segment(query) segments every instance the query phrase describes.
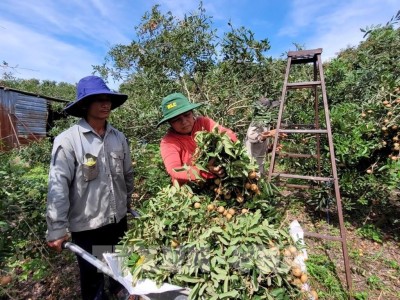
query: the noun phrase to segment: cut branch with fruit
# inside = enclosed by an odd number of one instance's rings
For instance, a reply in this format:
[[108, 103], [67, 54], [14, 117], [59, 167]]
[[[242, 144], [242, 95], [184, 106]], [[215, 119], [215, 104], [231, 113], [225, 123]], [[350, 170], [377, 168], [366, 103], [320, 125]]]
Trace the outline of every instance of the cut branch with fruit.
[[[205, 131], [198, 132], [195, 138], [197, 144], [197, 148], [194, 157], [195, 165], [199, 170], [210, 171], [218, 177], [211, 180], [207, 180], [202, 186], [214, 192], [215, 199], [220, 200], [236, 200], [237, 203], [242, 203], [248, 199], [261, 194], [261, 190], [259, 186], [260, 182], [257, 172], [258, 167], [255, 161], [248, 155], [244, 146], [240, 141], [233, 142], [226, 133], [218, 131], [218, 127], [215, 127], [211, 132]], [[270, 193], [273, 188], [269, 183], [270, 187], [265, 191]]]

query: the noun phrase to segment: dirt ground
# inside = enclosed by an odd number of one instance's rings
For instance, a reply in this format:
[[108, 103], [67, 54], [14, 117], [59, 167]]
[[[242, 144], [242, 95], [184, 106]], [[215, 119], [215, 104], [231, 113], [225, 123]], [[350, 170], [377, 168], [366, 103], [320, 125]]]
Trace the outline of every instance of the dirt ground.
[[[360, 237], [355, 228], [347, 221], [347, 244], [350, 263], [352, 285], [354, 293], [359, 296], [355, 299], [378, 299], [391, 300], [400, 299], [400, 242], [391, 234], [385, 234], [382, 243]], [[55, 299], [71, 300], [80, 298], [79, 283], [79, 274], [76, 262], [72, 254], [65, 251], [52, 266], [51, 275], [40, 281], [29, 280], [19, 282], [14, 280], [7, 286], [0, 287], [7, 295], [0, 300], [17, 299], [28, 299], [32, 300]], [[343, 287], [346, 288], [346, 280], [341, 243], [315, 238], [306, 238], [307, 254], [312, 255], [321, 255], [330, 259], [334, 264]], [[297, 218], [304, 230], [315, 231], [325, 234], [334, 232], [339, 233], [338, 227], [323, 218], [311, 221], [310, 215], [300, 208], [288, 211], [286, 218], [287, 223]], [[335, 299], [329, 296], [329, 291], [323, 292], [327, 287], [326, 283], [316, 282], [311, 277], [311, 282], [320, 293], [320, 299]], [[361, 297], [363, 293], [368, 296]]]
[[34, 300], [45, 299], [49, 300], [68, 299], [80, 299], [79, 278], [79, 272], [78, 267], [71, 256], [67, 254], [63, 254], [60, 258], [53, 263], [51, 273], [52, 275], [47, 277], [40, 281], [29, 279], [25, 281], [20, 281], [12, 282], [7, 288], [8, 297], [4, 297], [3, 299], [19, 299]]

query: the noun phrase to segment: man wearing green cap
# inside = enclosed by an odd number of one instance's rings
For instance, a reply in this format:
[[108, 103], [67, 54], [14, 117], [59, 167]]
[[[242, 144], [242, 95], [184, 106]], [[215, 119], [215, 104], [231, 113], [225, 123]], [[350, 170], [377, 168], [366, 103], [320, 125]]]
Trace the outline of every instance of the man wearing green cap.
[[[192, 110], [202, 105], [189, 102], [189, 101], [182, 93], [174, 93], [169, 95], [162, 100], [161, 108], [163, 117], [157, 125], [157, 127], [168, 121], [170, 127], [165, 135], [162, 139], [160, 145], [161, 155], [166, 169], [172, 180], [173, 181], [177, 180], [179, 184], [183, 184], [189, 181], [194, 181], [197, 179], [196, 175], [199, 175], [205, 179], [212, 178], [223, 175], [224, 170], [214, 171], [213, 167], [209, 172], [199, 171], [193, 164], [192, 157], [196, 149], [197, 145], [194, 138], [197, 131], [207, 131], [211, 132], [217, 123], [213, 120], [204, 116], [195, 116]], [[218, 125], [221, 132], [226, 132], [233, 141], [238, 140], [233, 131]], [[176, 171], [186, 165], [189, 169], [181, 171]]]

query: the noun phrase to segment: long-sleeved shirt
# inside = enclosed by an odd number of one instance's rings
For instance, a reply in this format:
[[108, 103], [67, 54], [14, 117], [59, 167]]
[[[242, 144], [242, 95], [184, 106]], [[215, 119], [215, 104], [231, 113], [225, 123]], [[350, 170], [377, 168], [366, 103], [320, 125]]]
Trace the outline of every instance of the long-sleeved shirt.
[[76, 232], [94, 229], [111, 223], [118, 222], [126, 215], [127, 209], [133, 190], [133, 171], [129, 146], [124, 135], [107, 123], [105, 137], [101, 138], [85, 120], [81, 119], [78, 123], [57, 136], [54, 142], [52, 153], [49, 176], [49, 184], [47, 202], [47, 231], [46, 240], [51, 241], [64, 237], [67, 231]]
[[[197, 179], [196, 174], [206, 179], [215, 177], [214, 175], [207, 172], [201, 171], [193, 165], [193, 159], [192, 157], [196, 149], [197, 145], [194, 139], [195, 136], [198, 131], [207, 131], [211, 132], [216, 124], [215, 121], [207, 117], [201, 116], [197, 117], [190, 135], [184, 135], [176, 133], [171, 127], [161, 141], [160, 146], [161, 155], [166, 169], [172, 180], [173, 181], [177, 180], [181, 185], [189, 181], [193, 181]], [[232, 130], [225, 128], [219, 125], [219, 130], [222, 132], [226, 132], [233, 142], [238, 140], [235, 134]], [[176, 171], [173, 169], [181, 169], [184, 165], [189, 166], [188, 170]]]
[[261, 140], [261, 134], [266, 131], [270, 131], [272, 127], [268, 126], [259, 126], [252, 122], [249, 127], [245, 139], [245, 145], [249, 155], [254, 158], [259, 166], [259, 172], [264, 175], [264, 163], [268, 149], [269, 149], [271, 142], [268, 137], [265, 141]]

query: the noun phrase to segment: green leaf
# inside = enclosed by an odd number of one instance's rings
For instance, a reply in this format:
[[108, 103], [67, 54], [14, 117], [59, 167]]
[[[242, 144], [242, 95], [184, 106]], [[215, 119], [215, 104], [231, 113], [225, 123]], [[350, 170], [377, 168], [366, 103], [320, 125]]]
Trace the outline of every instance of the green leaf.
[[217, 263], [221, 265], [225, 265], [226, 263], [225, 259], [219, 256], [216, 256], [215, 258]]
[[224, 279], [227, 275], [227, 271], [221, 268], [217, 267], [215, 267], [214, 270], [215, 273], [216, 271], [216, 274], [223, 276]]
[[205, 272], [209, 272], [210, 270], [210, 265], [206, 263], [207, 264], [202, 264], [201, 267], [201, 269], [205, 271]]
[[232, 157], [235, 158], [236, 156], [231, 150], [228, 146], [228, 149], [226, 146], [225, 149], [226, 154], [227, 154]]
[[237, 298], [239, 294], [238, 291], [234, 290], [230, 291], [225, 293], [219, 294], [219, 299], [224, 299], [229, 298], [233, 299]]
[[270, 292], [270, 295], [276, 297], [280, 297], [279, 299], [283, 299], [282, 297], [285, 296], [286, 291], [284, 290], [286, 289], [280, 288], [276, 289], [275, 289]]
[[204, 240], [210, 237], [210, 236], [213, 231], [213, 229], [211, 228], [209, 229], [205, 232], [199, 237], [200, 240]]
[[224, 293], [227, 293], [229, 290], [229, 276], [227, 276], [226, 278], [225, 276], [224, 283], [224, 288], [223, 286]]
[[188, 296], [189, 299], [197, 298], [195, 296], [198, 294], [200, 285], [199, 283], [195, 285], [191, 290]]
[[208, 285], [209, 284], [205, 283], [200, 287], [198, 294], [200, 296], [202, 296], [204, 292]]
[[264, 274], [268, 274], [271, 273], [272, 270], [270, 270], [272, 269], [264, 265], [257, 264], [258, 269]]
[[218, 282], [217, 286], [219, 286], [219, 282], [225, 280], [226, 276], [226, 275], [215, 273], [211, 273], [211, 278], [212, 278], [214, 282]]
[[223, 229], [221, 227], [217, 226], [213, 227], [210, 229], [210, 230], [215, 233], [224, 233]]
[[[231, 256], [234, 251], [238, 249], [238, 246], [234, 245], [236, 246], [232, 246], [228, 247], [229, 248], [225, 251], [224, 255], [227, 257]], [[231, 242], [232, 244], [232, 241]]]
[[282, 286], [282, 284], [283, 280], [282, 282], [282, 277], [278, 275], [275, 277], [275, 278], [277, 286]]
[[221, 242], [222, 243], [227, 246], [229, 245], [229, 242], [220, 235], [218, 235], [218, 238]]
[[253, 289], [256, 291], [258, 291], [259, 288], [258, 275], [256, 271], [257, 270], [253, 270], [252, 276], [251, 280], [252, 278], [251, 282], [253, 286]]
[[184, 275], [176, 275], [175, 277], [177, 280], [191, 283], [197, 283], [204, 282], [204, 279], [202, 278], [196, 278]]
[[231, 256], [233, 257], [229, 257], [227, 260], [228, 265], [229, 264], [233, 264], [237, 262], [239, 258], [238, 256]]
[[230, 245], [234, 246], [233, 245], [239, 244], [237, 243], [241, 242], [242, 238], [243, 237], [237, 237], [232, 239], [231, 238]]

